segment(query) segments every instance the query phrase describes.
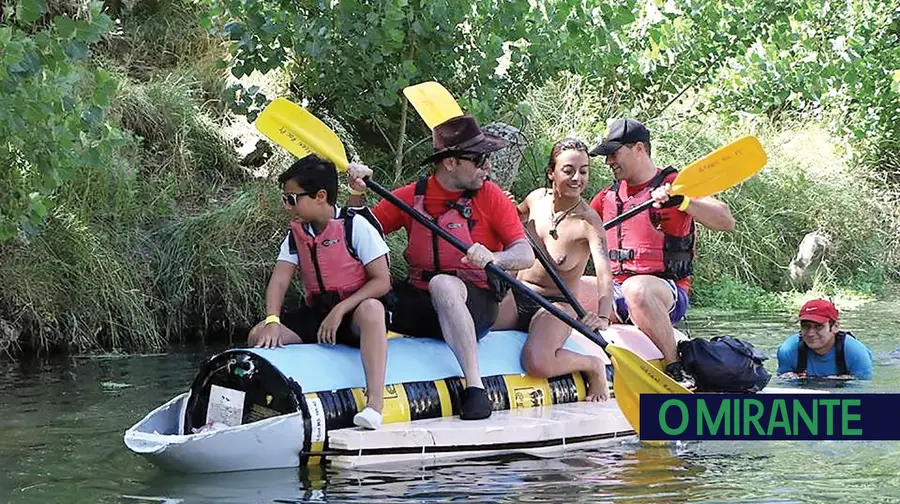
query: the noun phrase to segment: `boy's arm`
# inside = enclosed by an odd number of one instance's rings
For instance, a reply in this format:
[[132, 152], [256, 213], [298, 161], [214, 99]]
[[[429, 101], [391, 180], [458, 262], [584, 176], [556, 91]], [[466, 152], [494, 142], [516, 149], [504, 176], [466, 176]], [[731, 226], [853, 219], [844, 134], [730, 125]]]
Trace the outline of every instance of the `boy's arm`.
[[266, 314], [279, 316], [283, 305], [285, 294], [290, 286], [291, 280], [296, 269], [294, 264], [284, 261], [277, 261], [269, 281], [266, 291], [265, 299], [266, 307]]

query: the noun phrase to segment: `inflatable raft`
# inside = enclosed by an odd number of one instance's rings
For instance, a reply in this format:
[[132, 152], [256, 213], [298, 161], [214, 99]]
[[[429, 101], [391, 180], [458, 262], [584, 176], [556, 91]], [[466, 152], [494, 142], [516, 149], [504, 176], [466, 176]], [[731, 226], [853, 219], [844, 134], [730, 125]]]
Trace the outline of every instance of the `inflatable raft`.
[[[495, 331], [479, 342], [479, 361], [485, 387], [494, 405], [494, 414], [487, 420], [463, 421], [458, 418], [464, 379], [454, 354], [442, 340], [396, 337], [389, 339], [383, 428], [372, 432], [352, 426], [352, 417], [363, 408], [365, 379], [358, 350], [341, 345], [294, 345], [279, 349], [233, 349], [211, 357], [201, 367], [190, 389], [155, 409], [124, 433], [125, 446], [162, 468], [183, 473], [202, 473], [294, 467], [328, 462], [346, 467], [397, 462], [427, 465], [441, 460], [515, 453], [548, 456], [634, 437], [634, 432], [613, 400], [601, 403], [585, 403], [586, 385], [580, 372], [544, 380], [525, 375], [519, 359], [527, 334], [515, 331]], [[613, 326], [602, 334], [609, 342], [630, 348], [648, 360], [661, 359], [661, 354], [645, 335], [632, 326]], [[566, 349], [608, 360], [600, 347], [574, 331], [566, 344]]]

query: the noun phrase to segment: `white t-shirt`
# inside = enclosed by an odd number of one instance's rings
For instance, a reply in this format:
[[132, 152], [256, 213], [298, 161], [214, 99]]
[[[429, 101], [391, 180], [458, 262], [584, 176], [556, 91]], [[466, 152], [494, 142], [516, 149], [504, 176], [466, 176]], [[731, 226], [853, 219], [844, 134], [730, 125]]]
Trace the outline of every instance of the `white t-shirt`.
[[[352, 245], [363, 265], [367, 265], [373, 261], [389, 253], [389, 248], [385, 241], [372, 224], [361, 215], [354, 215], [352, 222]], [[296, 265], [300, 264], [298, 254], [290, 252], [290, 233], [288, 233], [282, 242], [277, 260], [287, 262]], [[310, 225], [303, 226], [311, 236], [315, 236], [315, 232]], [[336, 217], [340, 216], [340, 208], [336, 206]]]

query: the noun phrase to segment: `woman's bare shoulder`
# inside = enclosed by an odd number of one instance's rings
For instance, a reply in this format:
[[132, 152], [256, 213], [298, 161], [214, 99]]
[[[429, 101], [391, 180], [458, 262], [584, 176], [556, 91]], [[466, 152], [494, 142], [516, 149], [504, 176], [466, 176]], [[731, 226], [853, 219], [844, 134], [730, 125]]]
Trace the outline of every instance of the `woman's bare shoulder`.
[[583, 202], [580, 209], [579, 208], [578, 216], [584, 223], [587, 228], [602, 229], [603, 225], [602, 219], [599, 215], [587, 202]]
[[546, 194], [546, 189], [542, 188], [537, 188], [532, 191], [527, 195], [523, 201], [529, 208], [532, 208], [533, 204], [543, 198]]

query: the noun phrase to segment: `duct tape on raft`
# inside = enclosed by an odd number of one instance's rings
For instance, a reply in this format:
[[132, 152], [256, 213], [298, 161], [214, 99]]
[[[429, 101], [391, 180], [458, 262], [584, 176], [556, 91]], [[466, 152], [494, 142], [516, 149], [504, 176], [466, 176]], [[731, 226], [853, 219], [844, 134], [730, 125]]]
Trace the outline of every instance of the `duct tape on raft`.
[[[366, 383], [358, 349], [340, 345], [292, 345], [277, 349], [244, 349], [265, 359], [286, 377], [301, 385], [304, 393], [345, 389], [364, 388]], [[438, 380], [446, 378], [464, 376], [455, 356], [449, 346], [443, 340], [404, 337], [388, 339], [387, 364], [385, 383], [390, 384]], [[517, 375], [525, 373], [521, 363], [521, 354], [527, 335], [519, 331], [496, 331], [488, 334], [478, 344], [479, 366], [482, 376]], [[589, 355], [584, 349], [570, 338], [566, 343], [565, 348], [574, 352]]]

